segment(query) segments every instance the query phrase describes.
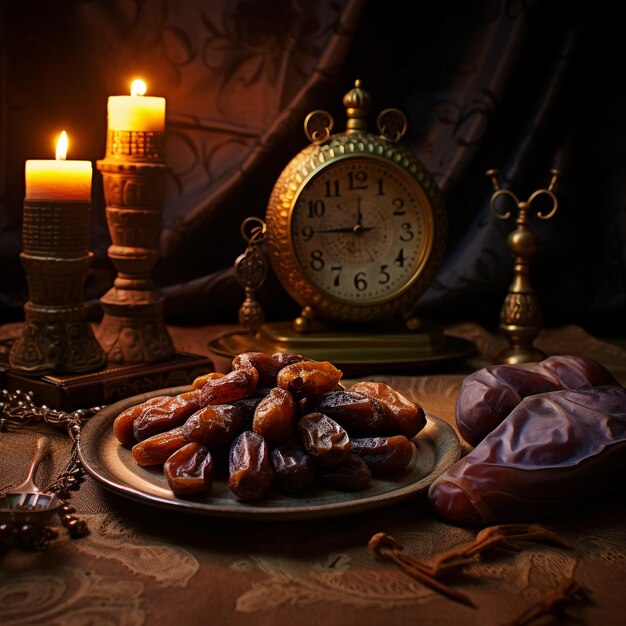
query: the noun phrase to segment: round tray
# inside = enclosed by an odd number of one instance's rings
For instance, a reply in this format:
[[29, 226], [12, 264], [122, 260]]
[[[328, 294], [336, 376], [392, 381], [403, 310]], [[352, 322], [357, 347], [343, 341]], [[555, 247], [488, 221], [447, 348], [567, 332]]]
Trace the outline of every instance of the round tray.
[[128, 398], [106, 407], [89, 420], [83, 428], [78, 451], [82, 463], [88, 473], [105, 488], [129, 498], [150, 505], [210, 516], [264, 520], [288, 520], [311, 519], [341, 515], [383, 507], [415, 496], [428, 489], [434, 480], [461, 457], [461, 446], [453, 429], [441, 419], [427, 414], [427, 424], [413, 440], [414, 452], [410, 464], [402, 474], [386, 479], [373, 479], [369, 488], [358, 492], [343, 492], [316, 486], [296, 497], [273, 491], [261, 502], [249, 503], [239, 502], [229, 490], [226, 481], [215, 480], [210, 496], [200, 500], [187, 500], [176, 497], [169, 488], [161, 467], [141, 467], [133, 460], [131, 450], [118, 442], [112, 431], [113, 420], [125, 409], [159, 395], [176, 395], [192, 388], [187, 386], [163, 389]]

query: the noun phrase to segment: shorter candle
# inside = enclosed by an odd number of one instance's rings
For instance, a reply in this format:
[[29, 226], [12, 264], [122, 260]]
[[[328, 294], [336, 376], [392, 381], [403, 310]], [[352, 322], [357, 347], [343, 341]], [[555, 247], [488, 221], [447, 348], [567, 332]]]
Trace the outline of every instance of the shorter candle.
[[145, 96], [146, 86], [142, 80], [134, 80], [131, 87], [131, 96], [109, 96], [108, 101], [108, 129], [112, 131], [129, 131], [160, 132], [164, 130], [165, 120], [165, 97]]
[[90, 161], [66, 160], [68, 141], [67, 135], [64, 130], [57, 140], [55, 160], [27, 160], [25, 168], [26, 189], [25, 194], [25, 200], [91, 201], [92, 164]]

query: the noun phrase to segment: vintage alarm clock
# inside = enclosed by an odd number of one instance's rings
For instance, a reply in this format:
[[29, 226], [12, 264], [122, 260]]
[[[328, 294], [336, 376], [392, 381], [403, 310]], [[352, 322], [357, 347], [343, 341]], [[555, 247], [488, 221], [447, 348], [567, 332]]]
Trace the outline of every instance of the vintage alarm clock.
[[343, 99], [347, 114], [346, 131], [332, 135], [333, 117], [325, 111], [314, 111], [307, 116], [304, 127], [311, 144], [293, 158], [280, 175], [272, 191], [265, 216], [267, 249], [271, 265], [279, 281], [288, 293], [302, 308], [302, 314], [292, 322], [296, 332], [307, 332], [320, 325], [324, 328], [367, 325], [393, 320], [403, 320], [410, 328], [416, 324], [410, 314], [416, 301], [432, 281], [444, 255], [447, 239], [447, 220], [440, 189], [423, 164], [408, 150], [398, 143], [407, 130], [406, 116], [398, 109], [386, 109], [377, 118], [379, 134], [368, 131], [367, 119], [370, 98], [358, 79]]
[[[408, 129], [405, 115], [397, 109], [386, 109], [378, 115], [378, 133], [368, 131], [367, 118], [370, 99], [358, 80], [343, 100], [347, 113], [347, 129], [332, 135], [333, 121], [331, 114], [316, 109], [305, 118], [304, 127], [311, 144], [294, 157], [282, 171], [271, 192], [264, 221], [256, 217], [246, 217], [240, 230], [249, 247], [235, 262], [235, 275], [247, 294], [239, 312], [239, 323], [245, 332], [232, 331], [209, 342], [211, 350], [230, 357], [248, 350], [299, 353], [315, 359], [331, 361], [352, 375], [429, 364], [468, 356], [477, 350], [471, 342], [449, 335], [430, 320], [422, 320], [414, 315], [416, 301], [432, 282], [444, 256], [447, 240], [447, 220], [439, 187], [422, 163], [398, 142]], [[303, 308], [295, 320], [266, 322], [262, 307], [255, 294], [264, 283], [268, 268], [267, 256], [274, 273], [288, 294]]]

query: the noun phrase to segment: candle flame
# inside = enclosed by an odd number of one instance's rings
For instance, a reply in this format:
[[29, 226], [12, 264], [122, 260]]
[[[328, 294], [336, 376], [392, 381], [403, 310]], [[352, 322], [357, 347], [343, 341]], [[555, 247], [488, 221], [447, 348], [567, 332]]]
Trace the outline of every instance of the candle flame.
[[56, 145], [56, 152], [55, 156], [56, 160], [66, 160], [67, 152], [69, 143], [68, 138], [66, 131], [62, 131], [57, 140]]
[[145, 95], [147, 88], [146, 84], [142, 79], [137, 79], [132, 82], [131, 87], [131, 96], [141, 96]]

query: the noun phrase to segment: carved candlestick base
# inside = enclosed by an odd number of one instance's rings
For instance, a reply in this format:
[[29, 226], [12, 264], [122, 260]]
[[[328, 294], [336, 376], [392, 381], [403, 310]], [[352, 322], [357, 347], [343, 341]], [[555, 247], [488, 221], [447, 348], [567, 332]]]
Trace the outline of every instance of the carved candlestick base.
[[28, 200], [24, 202], [23, 224], [23, 252], [19, 255], [27, 276], [30, 300], [24, 306], [25, 324], [21, 335], [13, 345], [9, 357], [9, 366], [20, 373], [36, 375], [54, 373], [83, 373], [99, 369], [105, 364], [106, 358], [89, 324], [85, 319], [86, 310], [83, 301], [84, 280], [93, 255], [88, 249], [91, 212], [90, 203], [77, 201], [36, 201]]
[[557, 198], [552, 191], [557, 181], [559, 172], [553, 168], [551, 181], [547, 189], [540, 189], [531, 194], [527, 201], [521, 201], [509, 190], [500, 189], [496, 170], [489, 170], [486, 174], [491, 177], [495, 190], [490, 203], [490, 208], [499, 219], [508, 219], [511, 215], [510, 211], [499, 213], [496, 206], [496, 201], [503, 196], [513, 201], [518, 211], [515, 230], [508, 235], [507, 244], [514, 259], [513, 279], [501, 310], [499, 330], [507, 338], [509, 346], [496, 357], [498, 363], [514, 364], [539, 361], [545, 358], [545, 354], [533, 346], [534, 341], [543, 328], [543, 318], [538, 300], [529, 280], [530, 261], [536, 253], [538, 246], [537, 236], [528, 228], [530, 208], [533, 202], [541, 196], [547, 196], [553, 205], [547, 214], [535, 209], [537, 217], [544, 220], [550, 219], [556, 212], [558, 205]]
[[[145, 137], [120, 141], [117, 133], [109, 136], [107, 155], [113, 158], [96, 162], [98, 169], [102, 172], [108, 225], [112, 240], [108, 253], [118, 272], [113, 288], [100, 299], [105, 314], [97, 332], [97, 336], [107, 355], [109, 361], [115, 363], [137, 363], [162, 361], [174, 355], [174, 344], [166, 328], [163, 316], [163, 297], [155, 290], [151, 275], [151, 271], [157, 259], [157, 248], [161, 225], [162, 204], [167, 166], [159, 161], [154, 142]], [[131, 151], [131, 156], [119, 152], [121, 148]], [[145, 135], [148, 133], [125, 133], [125, 135]]]

